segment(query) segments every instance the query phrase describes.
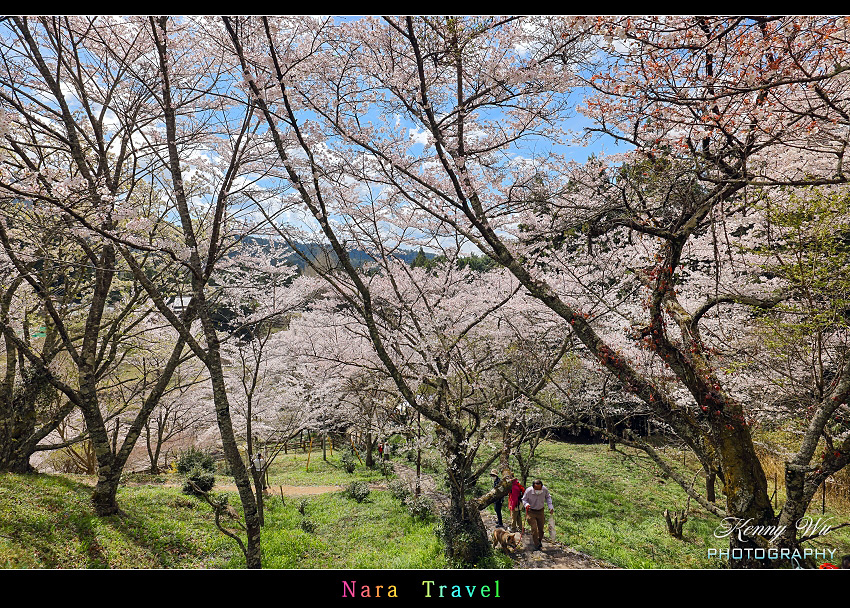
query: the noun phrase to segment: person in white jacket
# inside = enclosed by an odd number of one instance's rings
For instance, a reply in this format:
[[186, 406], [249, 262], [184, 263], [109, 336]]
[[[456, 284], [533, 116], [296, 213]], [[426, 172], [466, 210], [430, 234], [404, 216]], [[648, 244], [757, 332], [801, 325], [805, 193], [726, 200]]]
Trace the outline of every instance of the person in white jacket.
[[522, 498], [523, 505], [525, 506], [528, 522], [532, 532], [532, 539], [536, 550], [542, 550], [542, 539], [545, 533], [545, 507], [548, 506], [550, 514], [554, 514], [554, 508], [552, 499], [548, 490], [543, 484], [541, 480], [534, 480], [531, 487], [527, 488]]

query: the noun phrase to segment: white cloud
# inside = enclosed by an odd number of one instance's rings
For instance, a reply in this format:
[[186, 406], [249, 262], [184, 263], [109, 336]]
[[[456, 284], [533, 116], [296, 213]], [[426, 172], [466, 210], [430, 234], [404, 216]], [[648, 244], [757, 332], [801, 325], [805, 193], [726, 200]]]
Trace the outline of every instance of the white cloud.
[[409, 136], [411, 140], [415, 143], [420, 144], [427, 147], [429, 144], [429, 133], [425, 130], [417, 127], [409, 129]]

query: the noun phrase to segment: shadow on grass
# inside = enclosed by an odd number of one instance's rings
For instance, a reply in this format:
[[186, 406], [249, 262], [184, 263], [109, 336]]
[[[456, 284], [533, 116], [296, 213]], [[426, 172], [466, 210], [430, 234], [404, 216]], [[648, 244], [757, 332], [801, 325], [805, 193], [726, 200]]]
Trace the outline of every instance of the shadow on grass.
[[145, 500], [143, 496], [124, 497], [125, 508], [121, 514], [104, 518], [103, 522], [108, 525], [128, 542], [139, 548], [141, 553], [154, 560], [155, 564], [138, 564], [139, 567], [158, 567], [169, 568], [178, 567], [190, 557], [202, 557], [209, 539], [217, 537], [220, 533], [215, 528], [212, 509], [198, 499], [181, 495], [177, 495], [153, 501]]
[[[98, 541], [95, 522], [99, 519], [93, 514], [78, 514], [72, 519], [72, 524], [79, 540], [83, 551], [86, 555], [87, 561], [86, 567], [94, 569], [105, 568], [110, 568], [109, 560], [103, 549]], [[113, 515], [106, 519], [111, 519], [117, 517], [121, 515]]]
[[38, 567], [54, 568], [68, 565], [62, 561], [59, 549], [70, 542], [77, 541], [88, 568], [105, 568], [109, 566], [107, 558], [97, 538], [96, 528], [98, 519], [94, 513], [91, 501], [92, 487], [65, 477], [37, 474], [3, 479], [5, 486], [28, 497], [27, 502], [19, 501], [13, 510], [0, 516], [0, 526], [4, 537], [17, 543], [38, 559]]

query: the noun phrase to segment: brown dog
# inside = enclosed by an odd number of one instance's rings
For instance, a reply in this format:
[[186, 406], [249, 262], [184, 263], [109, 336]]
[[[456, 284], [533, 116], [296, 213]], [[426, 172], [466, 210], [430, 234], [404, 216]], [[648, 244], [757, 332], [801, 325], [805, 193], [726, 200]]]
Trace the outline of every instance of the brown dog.
[[[514, 553], [518, 549], [518, 533], [510, 533], [505, 530], [500, 528], [496, 528], [493, 533], [492, 537], [493, 541], [493, 548], [497, 548], [497, 545], [501, 544], [501, 550], [508, 555], [509, 552], [509, 547], [512, 547]], [[520, 534], [519, 539], [522, 539]]]

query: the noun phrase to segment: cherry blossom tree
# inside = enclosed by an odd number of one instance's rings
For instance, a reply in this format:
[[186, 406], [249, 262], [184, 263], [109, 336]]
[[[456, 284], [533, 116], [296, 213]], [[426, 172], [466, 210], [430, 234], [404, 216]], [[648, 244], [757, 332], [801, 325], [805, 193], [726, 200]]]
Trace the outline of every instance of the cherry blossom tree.
[[[46, 317], [58, 333], [57, 341], [76, 369], [76, 382], [66, 383], [51, 370], [48, 362], [17, 336], [11, 323], [4, 319], [3, 334], [82, 414], [98, 460], [99, 480], [93, 494], [94, 507], [100, 516], [118, 512], [115, 496], [120, 473], [148, 415], [168, 381], [183, 351], [183, 339], [178, 339], [157, 386], [150, 392], [148, 401], [136, 417], [120, 449], [113, 447], [105, 426], [98, 398], [98, 385], [119, 357], [121, 342], [142, 323], [150, 312], [139, 283], [117, 278], [122, 269], [114, 242], [97, 237], [121, 223], [119, 195], [126, 201], [134, 200], [133, 193], [124, 179], [134, 132], [113, 126], [114, 115], [106, 110], [109, 100], [121, 99], [130, 113], [140, 112], [145, 95], [127, 90], [122, 66], [110, 61], [109, 42], [100, 35], [89, 37], [91, 23], [85, 20], [52, 18], [35, 20], [21, 18], [4, 21], [3, 62], [0, 91], [4, 112], [3, 162], [0, 166], [0, 189], [16, 202], [12, 207], [29, 205], [36, 212], [56, 216], [57, 209], [63, 211], [52, 225], [67, 228], [61, 248], [41, 253], [53, 257], [66, 247], [80, 263], [65, 272], [60, 282], [71, 285], [85, 281], [87, 306], [77, 322], [52, 285], [43, 283], [34, 269], [28, 248], [17, 254], [10, 229], [0, 228], [0, 237], [11, 263], [40, 299]], [[65, 260], [54, 258], [52, 263], [63, 267]]]
[[[95, 488], [95, 504], [99, 515], [117, 512], [113, 493], [121, 470], [98, 418], [95, 376], [101, 344], [99, 337], [110, 291], [119, 270], [132, 276], [134, 298], [148, 300], [178, 333], [170, 363], [175, 366], [185, 345], [207, 368], [213, 388], [213, 399], [224, 449], [242, 501], [248, 539], [245, 548], [247, 565], [260, 567], [259, 522], [249, 476], [239, 454], [230, 417], [214, 315], [217, 309], [209, 284], [218, 260], [245, 234], [240, 216], [261, 166], [253, 164], [250, 128], [252, 105], [231, 108], [226, 94], [230, 83], [218, 78], [227, 65], [212, 36], [204, 36], [205, 20], [99, 17], [5, 20], [2, 96], [4, 107], [4, 158], [0, 183], [6, 195], [48, 206], [68, 218], [92, 268], [94, 289], [78, 360], [82, 396], [74, 401], [87, 415], [87, 426], [98, 453], [103, 488]], [[172, 371], [165, 370], [127, 438], [135, 440]], [[168, 305], [174, 296], [189, 303], [177, 313]], [[65, 350], [75, 353], [77, 348], [68, 336]], [[191, 325], [198, 319], [200, 338]], [[9, 325], [3, 332], [13, 338]]]
[[324, 287], [319, 280], [296, 276], [298, 268], [284, 263], [287, 250], [276, 240], [246, 242], [221, 265], [221, 274], [217, 281], [222, 291], [221, 305], [235, 313], [231, 323], [231, 341], [223, 346], [225, 354], [236, 363], [227, 375], [229, 390], [237, 417], [236, 424], [244, 430], [248, 462], [253, 462], [257, 448], [255, 438], [261, 440], [265, 463], [263, 471], [251, 466], [260, 520], [263, 524], [263, 492], [266, 471], [284, 445], [292, 436], [308, 426], [310, 408], [301, 408], [302, 404], [281, 403], [285, 387], [286, 345], [280, 342], [286, 338], [285, 330], [295, 315], [319, 295]]
[[[4, 20], [0, 82], [0, 191], [10, 199], [56, 211], [91, 272], [91, 298], [79, 348], [28, 257], [14, 249], [18, 227], [0, 225], [9, 273], [0, 307], [7, 352], [16, 351], [84, 412], [107, 486], [120, 468], [98, 415], [96, 376], [110, 356], [107, 321], [138, 322], [154, 308], [178, 333], [174, 362], [185, 345], [208, 369], [221, 438], [242, 499], [248, 536], [246, 563], [260, 566], [256, 497], [238, 450], [222, 356], [220, 275], [223, 262], [247, 234], [272, 234], [296, 251], [300, 242], [327, 247], [327, 256], [304, 255], [306, 265], [328, 287], [328, 297], [298, 318], [304, 348], [328, 340], [311, 354], [331, 369], [360, 369], [389, 381], [403, 402], [437, 425], [453, 488], [450, 520], [474, 539], [472, 549], [450, 544], [449, 554], [463, 559], [487, 553], [479, 517], [464, 495], [485, 436], [519, 398], [550, 408], [559, 390], [547, 386], [569, 348], [604, 373], [590, 382], [639, 400], [697, 456], [706, 476], [705, 497], [682, 479], [684, 489], [712, 513], [786, 527], [777, 544], [798, 547], [794, 525], [826, 477], [848, 465], [850, 439], [841, 423], [850, 391], [850, 365], [843, 356], [842, 286], [799, 270], [807, 263], [842, 269], [841, 220], [821, 203], [843, 201], [848, 134], [848, 20], [826, 17], [390, 17], [339, 21], [297, 17], [200, 19], [20, 18]], [[775, 512], [750, 427], [781, 371], [791, 378], [792, 401], [806, 402], [804, 440], [786, 464], [786, 504]], [[38, 300], [81, 379], [79, 396], [50, 371], [51, 362], [15, 333], [28, 317], [12, 318], [14, 297]], [[520, 345], [518, 327], [544, 343], [540, 365], [524, 373], [506, 353]], [[502, 268], [476, 277], [451, 266], [462, 250], [485, 254]], [[130, 275], [129, 301], [149, 312], [123, 315], [108, 308], [122, 271]], [[446, 251], [447, 267], [400, 263], [400, 248]], [[620, 152], [576, 160], [574, 145], [594, 144], [594, 138], [620, 146]], [[733, 549], [770, 547], [765, 538], [733, 538]], [[800, 348], [757, 349], [769, 333]], [[99, 513], [114, 511], [114, 493], [97, 490]], [[578, 110], [590, 124], [582, 135], [566, 129]], [[810, 218], [832, 221], [835, 233], [817, 235]], [[725, 506], [713, 500], [714, 479], [722, 484]], [[189, 302], [179, 314], [168, 306], [173, 296]], [[666, 468], [663, 457], [646, 444], [636, 443]], [[832, 243], [807, 255], [803, 243]], [[765, 560], [743, 559], [733, 565], [761, 566]], [[6, 397], [15, 370], [7, 367]], [[801, 351], [812, 364], [794, 362]], [[522, 319], [509, 332], [506, 319]]]
[[[439, 237], [455, 231], [511, 272], [528, 292], [560, 316], [592, 356], [615, 376], [620, 387], [637, 395], [699, 458], [709, 479], [720, 478], [726, 498], [725, 510], [703, 499], [701, 504], [714, 512], [770, 525], [777, 522], [747, 420], [747, 412], [709, 338], [725, 304], [737, 305], [737, 327], [745, 327], [748, 309], [770, 309], [785, 297], [780, 281], [760, 281], [749, 260], [725, 262], [721, 244], [729, 224], [742, 221], [760, 191], [768, 187], [843, 184], [847, 134], [846, 21], [839, 18], [670, 18], [460, 19], [408, 17], [358, 20], [337, 26], [338, 35], [320, 42], [322, 28], [282, 21], [263, 20], [256, 28], [226, 22], [243, 70], [295, 191], [317, 222], [345, 270], [353, 276], [331, 218], [336, 211], [353, 223], [371, 217]], [[601, 134], [627, 145], [628, 152], [579, 164], [564, 158], [557, 146], [569, 144], [563, 121], [576, 106], [569, 93], [588, 92], [580, 107], [593, 122], [588, 135]], [[815, 484], [820, 474], [809, 463], [819, 432], [812, 426], [808, 447], [787, 466], [792, 480], [809, 474]], [[356, 282], [362, 312], [382, 361], [393, 369], [380, 347], [368, 285]], [[842, 446], [819, 465], [821, 472], [847, 465]], [[828, 398], [824, 416], [845, 399], [840, 380]], [[733, 548], [763, 548], [764, 539], [732, 539]], [[317, 62], [292, 60], [306, 44]], [[744, 559], [734, 565], [758, 566], [765, 563]], [[367, 193], [352, 184], [372, 184]], [[538, 144], [533, 158], [522, 153]]]
[[[448, 555], [471, 564], [486, 556], [487, 538], [478, 512], [499, 496], [493, 493], [477, 501], [468, 497], [478, 478], [503, 458], [503, 446], [490, 439], [499, 424], [515, 415], [508, 403], [516, 395], [513, 387], [503, 385], [501, 393], [492, 386], [497, 370], [512, 363], [502, 352], [521, 335], [531, 341], [553, 325], [542, 321], [546, 314], [531, 301], [517, 302], [517, 284], [501, 270], [480, 273], [458, 268], [453, 259], [439, 268], [427, 270], [390, 258], [379, 258], [374, 267], [360, 270], [374, 303], [375, 332], [406, 392], [415, 397], [406, 404], [437, 424], [437, 445], [446, 462], [451, 501], [445, 521]], [[315, 375], [347, 379], [335, 387], [345, 401], [353, 402], [353, 419], [368, 426], [377, 409], [383, 411], [376, 420], [391, 424], [401, 399], [397, 380], [376, 352], [375, 343], [360, 312], [351, 305], [353, 286], [346, 274], [321, 272], [338, 289], [292, 322], [290, 343], [299, 349]], [[549, 352], [555, 363], [565, 350], [560, 342], [548, 346], [542, 339], [536, 343], [539, 350]], [[518, 447], [516, 434], [507, 452]], [[533, 382], [541, 386], [545, 370]]]
[[[0, 440], [0, 470], [23, 473], [32, 471], [31, 456], [40, 449], [40, 442], [55, 431], [74, 407], [73, 401], [62, 402], [43, 370], [36, 365], [29, 364], [11, 337], [4, 335], [5, 372], [0, 395], [0, 414], [2, 433]], [[49, 366], [61, 352], [61, 346], [57, 346], [58, 332], [28, 284], [5, 253], [5, 247], [3, 253], [2, 298], [0, 302], [0, 316], [5, 324], [15, 326], [24, 344], [39, 354], [40, 360]], [[26, 259], [23, 263], [27, 272], [35, 272], [40, 275], [40, 284], [53, 284], [59, 279], [51, 260], [42, 261], [38, 257]], [[41, 231], [42, 251], [57, 246], [52, 231], [46, 226], [33, 223], [34, 231]], [[17, 220], [24, 220], [25, 224], [16, 228], [8, 227], [8, 231], [18, 235], [18, 231], [40, 216], [34, 214], [30, 218], [19, 205], [11, 215]], [[79, 295], [79, 291], [67, 284], [63, 297], [66, 304]], [[42, 344], [34, 336], [40, 335], [41, 319], [45, 319]], [[37, 243], [27, 238], [19, 242]], [[36, 271], [36, 264], [42, 264]]]
[[[149, 471], [153, 474], [159, 473], [161, 464], [167, 467], [169, 454], [173, 449], [169, 444], [192, 435], [210, 423], [210, 413], [204, 406], [201, 396], [202, 387], [209, 382], [200, 363], [189, 352], [175, 371], [171, 383], [163, 393], [144, 425], [143, 436], [149, 463]], [[155, 381], [157, 372], [163, 364], [163, 341], [152, 340], [148, 347], [137, 352], [130, 362], [137, 371], [138, 381], [127, 387], [122, 383], [118, 385], [122, 392], [122, 401], [129, 402], [133, 398], [143, 397]], [[163, 330], [157, 338], [165, 337], [169, 332]]]

